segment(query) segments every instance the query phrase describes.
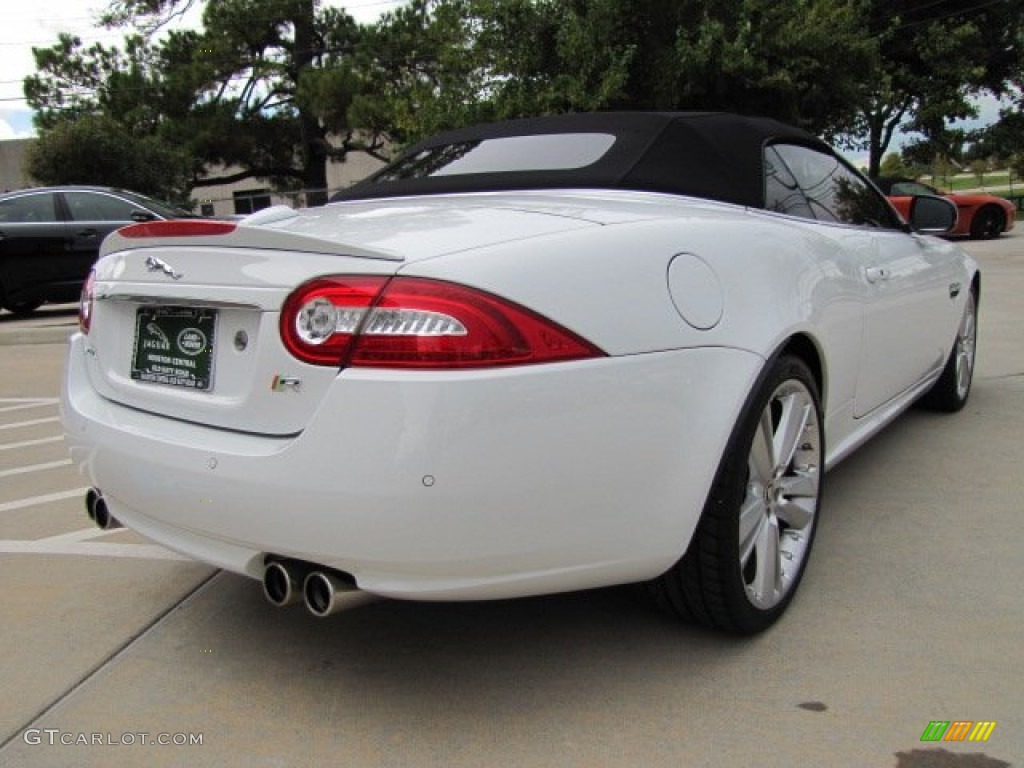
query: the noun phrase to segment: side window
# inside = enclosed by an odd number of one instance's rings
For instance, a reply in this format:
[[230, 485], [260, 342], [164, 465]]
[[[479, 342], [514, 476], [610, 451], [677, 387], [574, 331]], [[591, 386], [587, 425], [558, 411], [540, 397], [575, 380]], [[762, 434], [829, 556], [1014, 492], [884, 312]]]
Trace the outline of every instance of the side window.
[[804, 193], [815, 217], [820, 220], [862, 226], [893, 228], [898, 227], [890, 208], [882, 196], [859, 176], [832, 155], [805, 146], [780, 144], [774, 146], [777, 155], [789, 170]]
[[892, 185], [891, 194], [895, 196], [932, 195], [939, 194], [936, 190], [918, 182], [897, 182]]
[[132, 211], [141, 209], [132, 203], [109, 195], [86, 192], [64, 192], [65, 198], [73, 220], [78, 221], [115, 221], [130, 222]]
[[9, 223], [22, 223], [53, 222], [58, 221], [53, 193], [42, 193], [40, 194], [30, 194], [0, 201], [0, 222]]
[[803, 192], [773, 146], [768, 146], [765, 151], [764, 159], [765, 173], [765, 193], [766, 209], [775, 212], [812, 219], [816, 218]]

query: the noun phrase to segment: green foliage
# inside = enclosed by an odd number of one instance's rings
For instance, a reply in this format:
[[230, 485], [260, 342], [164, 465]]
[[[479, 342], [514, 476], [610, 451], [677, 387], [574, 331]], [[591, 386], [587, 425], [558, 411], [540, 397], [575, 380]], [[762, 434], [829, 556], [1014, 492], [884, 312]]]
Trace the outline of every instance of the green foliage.
[[984, 160], [978, 159], [970, 162], [970, 168], [972, 173], [978, 181], [979, 186], [983, 186], [985, 175], [989, 170], [989, 164]]
[[[85, 49], [77, 39], [63, 36], [54, 47], [35, 50], [38, 73], [26, 80], [26, 98], [37, 111], [37, 126], [45, 143], [49, 131], [87, 115], [100, 115], [140, 136], [174, 147], [187, 158], [195, 187], [253, 176], [267, 178], [277, 187], [316, 189], [326, 188], [326, 162], [354, 149], [379, 150], [383, 139], [371, 136], [356, 141], [348, 110], [364, 82], [351, 64], [361, 30], [347, 15], [333, 8], [319, 9], [316, 0], [209, 0], [204, 4], [203, 31], [173, 32], [157, 44], [137, 35], [128, 38], [123, 50], [96, 45]], [[196, 0], [117, 0], [108, 9], [107, 20], [112, 24], [131, 24], [143, 29], [155, 29]], [[204, 167], [214, 164], [242, 169], [215, 179], [204, 178]], [[327, 140], [330, 133], [341, 133], [341, 142]]]
[[1013, 177], [1017, 179], [1024, 179], [1024, 153], [1020, 153], [1010, 156], [1009, 165], [1013, 173]]
[[867, 74], [873, 47], [857, 29], [857, 17], [851, 5], [830, 0], [683, 0], [416, 0], [385, 18], [364, 43], [374, 60], [373, 103], [357, 96], [355, 104], [366, 123], [386, 128], [400, 143], [443, 129], [475, 121], [571, 111], [649, 109], [712, 109], [769, 115], [821, 132], [837, 131], [852, 119], [849, 96], [856, 82]]
[[976, 116], [972, 97], [983, 91], [1004, 95], [1021, 77], [1021, 35], [1024, 30], [1024, 4], [1015, 2], [964, 3], [960, 0], [936, 0], [921, 4], [920, 0], [849, 0], [860, 7], [862, 29], [876, 46], [870, 77], [863, 78], [855, 96], [857, 117], [846, 129], [850, 146], [869, 149], [871, 173], [875, 173], [896, 129], [921, 133], [930, 154], [949, 154], [953, 149], [947, 129], [950, 120]]
[[[772, 116], [870, 152], [869, 172], [876, 173], [896, 128], [920, 132], [922, 142], [904, 154], [903, 163], [930, 163], [934, 155], [961, 158], [965, 137], [948, 130], [948, 119], [971, 115], [971, 97], [983, 89], [998, 94], [1023, 81], [1021, 47], [1024, 3], [965, 4], [956, 0], [543, 0], [409, 0], [371, 26], [358, 26], [344, 11], [323, 7], [315, 0], [109, 0], [105, 23], [141, 30], [118, 50], [62, 36], [53, 47], [35, 50], [38, 72], [24, 86], [44, 141], [59, 127], [90, 115], [104, 116], [135, 137], [147, 137], [182, 154], [198, 185], [205, 164], [238, 166], [231, 180], [250, 175], [269, 179], [279, 187], [319, 188], [326, 184], [326, 164], [359, 150], [383, 157], [394, 149], [436, 131], [482, 121], [568, 111], [651, 109], [724, 110]], [[202, 31], [174, 32], [157, 43], [144, 35], [200, 2], [204, 10]], [[1024, 150], [1009, 137], [1015, 127], [1007, 121], [1007, 131], [987, 137], [1005, 158]]]
[[908, 176], [908, 168], [898, 153], [888, 153], [883, 159], [880, 166], [880, 176], [895, 176], [904, 177]]
[[26, 169], [34, 179], [49, 185], [78, 184], [92, 184], [127, 188], [181, 205], [187, 205], [191, 176], [188, 160], [182, 153], [153, 136], [135, 135], [118, 122], [103, 116], [85, 115], [73, 121], [60, 122], [29, 148]]
[[1009, 158], [1015, 155], [1024, 155], [1024, 109], [1019, 105], [1015, 108], [1002, 110], [998, 121], [984, 130], [977, 132], [974, 137], [975, 143], [971, 149], [971, 156], [982, 158]]

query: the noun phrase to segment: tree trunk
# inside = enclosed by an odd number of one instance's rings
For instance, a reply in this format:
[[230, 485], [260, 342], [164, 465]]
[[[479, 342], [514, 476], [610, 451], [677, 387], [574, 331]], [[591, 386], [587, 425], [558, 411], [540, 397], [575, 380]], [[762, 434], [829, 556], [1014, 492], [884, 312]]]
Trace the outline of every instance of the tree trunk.
[[[325, 204], [328, 200], [326, 166], [328, 157], [326, 132], [316, 116], [299, 106], [299, 115], [302, 165], [302, 177], [307, 206], [317, 206]], [[294, 79], [297, 86], [303, 72], [312, 68], [316, 53], [314, 29], [315, 5], [314, 0], [301, 0], [294, 21], [294, 40], [293, 63]]]

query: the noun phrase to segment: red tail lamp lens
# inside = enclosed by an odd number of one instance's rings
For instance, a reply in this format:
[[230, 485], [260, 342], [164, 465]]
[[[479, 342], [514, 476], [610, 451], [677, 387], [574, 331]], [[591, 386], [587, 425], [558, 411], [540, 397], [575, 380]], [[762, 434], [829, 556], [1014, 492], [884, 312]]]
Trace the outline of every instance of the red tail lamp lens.
[[91, 327], [92, 318], [94, 309], [94, 295], [95, 271], [91, 270], [84, 283], [80, 294], [79, 307], [79, 326], [83, 334], [88, 334]]
[[288, 298], [282, 316], [282, 338], [293, 355], [310, 363], [372, 367], [426, 369], [479, 368], [543, 363], [603, 356], [603, 352], [568, 330], [527, 309], [489, 293], [451, 283], [422, 278], [357, 278], [333, 277], [309, 282]]
[[320, 278], [305, 284], [289, 296], [284, 305], [280, 320], [280, 332], [285, 345], [296, 358], [312, 364], [339, 366], [347, 358], [353, 338], [363, 318], [387, 281], [386, 277], [339, 277]]

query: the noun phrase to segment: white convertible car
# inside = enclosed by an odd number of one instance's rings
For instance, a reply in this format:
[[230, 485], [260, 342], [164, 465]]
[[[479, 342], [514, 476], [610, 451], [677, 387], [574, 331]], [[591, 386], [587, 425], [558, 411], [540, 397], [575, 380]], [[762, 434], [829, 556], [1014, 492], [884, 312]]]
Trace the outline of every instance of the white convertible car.
[[322, 209], [267, 209], [239, 222], [173, 221], [131, 225], [108, 237], [81, 299], [81, 331], [71, 340], [61, 409], [74, 460], [89, 478], [88, 513], [100, 526], [124, 525], [191, 557], [262, 581], [265, 595], [278, 606], [302, 600], [317, 616], [333, 613], [348, 590], [416, 600], [488, 600], [644, 581], [658, 603], [688, 619], [737, 633], [756, 633], [777, 620], [793, 597], [812, 551], [825, 472], [917, 400], [949, 412], [963, 407], [971, 386], [980, 284], [978, 267], [958, 246], [930, 236], [953, 228], [956, 211], [941, 198], [915, 197], [908, 227], [874, 187], [818, 139], [775, 121], [708, 113], [607, 113], [537, 118], [458, 130], [426, 140]]

